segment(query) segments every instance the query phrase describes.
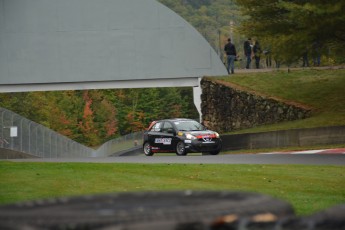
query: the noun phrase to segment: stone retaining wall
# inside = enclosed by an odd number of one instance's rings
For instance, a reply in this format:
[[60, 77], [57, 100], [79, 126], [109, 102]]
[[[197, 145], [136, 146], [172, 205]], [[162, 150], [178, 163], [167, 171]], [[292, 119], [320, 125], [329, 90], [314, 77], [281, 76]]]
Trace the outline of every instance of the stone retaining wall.
[[203, 78], [201, 82], [202, 93], [201, 98], [201, 107], [203, 123], [209, 128], [222, 133], [263, 125], [276, 123], [285, 121], [289, 121], [307, 118], [311, 115], [311, 108], [291, 102], [287, 102], [280, 99], [270, 97], [246, 90], [239, 86], [229, 83]]

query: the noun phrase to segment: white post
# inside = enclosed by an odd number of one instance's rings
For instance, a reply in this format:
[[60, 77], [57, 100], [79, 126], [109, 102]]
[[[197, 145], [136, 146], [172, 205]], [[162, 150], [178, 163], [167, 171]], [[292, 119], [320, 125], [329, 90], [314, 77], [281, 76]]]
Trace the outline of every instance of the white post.
[[200, 83], [201, 81], [201, 77], [199, 77], [198, 80], [198, 85], [197, 87], [193, 87], [193, 93], [194, 103], [199, 113], [199, 121], [202, 122], [202, 118], [201, 105], [201, 97], [202, 91]]

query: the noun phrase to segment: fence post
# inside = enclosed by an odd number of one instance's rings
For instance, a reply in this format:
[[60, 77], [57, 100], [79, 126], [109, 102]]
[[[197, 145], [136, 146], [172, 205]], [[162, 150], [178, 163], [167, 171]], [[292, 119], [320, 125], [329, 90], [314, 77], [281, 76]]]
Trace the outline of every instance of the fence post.
[[19, 129], [20, 133], [20, 151], [23, 152], [23, 118], [21, 118], [20, 125], [20, 131]]
[[4, 140], [3, 132], [4, 124], [3, 120], [4, 122], [3, 116], [4, 118], [4, 113], [7, 111], [2, 110], [1, 113], [1, 125], [0, 130], [1, 128], [1, 134], [0, 139], [1, 137], [1, 141], [0, 145], [1, 143], [1, 148], [5, 147], [4, 146], [4, 142], [3, 138]]

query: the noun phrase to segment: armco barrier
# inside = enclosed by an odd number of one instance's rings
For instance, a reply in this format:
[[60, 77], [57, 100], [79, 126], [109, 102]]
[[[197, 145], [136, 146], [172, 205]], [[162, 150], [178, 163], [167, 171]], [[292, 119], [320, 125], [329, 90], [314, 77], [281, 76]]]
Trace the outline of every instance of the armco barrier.
[[290, 147], [301, 147], [305, 146], [326, 145], [345, 144], [345, 126], [333, 126], [331, 127], [323, 127], [304, 129], [296, 129], [276, 131], [255, 133], [251, 133], [227, 135], [221, 135], [223, 142], [223, 151], [249, 149], [273, 148]]
[[38, 158], [38, 157], [27, 153], [15, 151], [10, 149], [0, 148], [0, 159], [21, 159], [34, 158]]
[[135, 152], [136, 152], [138, 148], [142, 148], [142, 140], [143, 132], [137, 132], [135, 133], [131, 133], [121, 137], [114, 139], [111, 140], [105, 143], [96, 150], [94, 151], [93, 156], [98, 157], [117, 156], [132, 155], [136, 155]]

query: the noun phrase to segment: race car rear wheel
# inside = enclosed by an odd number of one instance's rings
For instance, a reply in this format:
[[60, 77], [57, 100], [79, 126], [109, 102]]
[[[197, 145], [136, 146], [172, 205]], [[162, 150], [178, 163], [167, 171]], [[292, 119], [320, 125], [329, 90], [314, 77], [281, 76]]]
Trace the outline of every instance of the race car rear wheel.
[[185, 156], [187, 153], [184, 142], [182, 141], [181, 141], [177, 143], [176, 148], [176, 155], [181, 156]]
[[147, 156], [152, 156], [153, 154], [150, 143], [149, 142], [145, 142], [144, 147], [143, 145], [144, 154]]

